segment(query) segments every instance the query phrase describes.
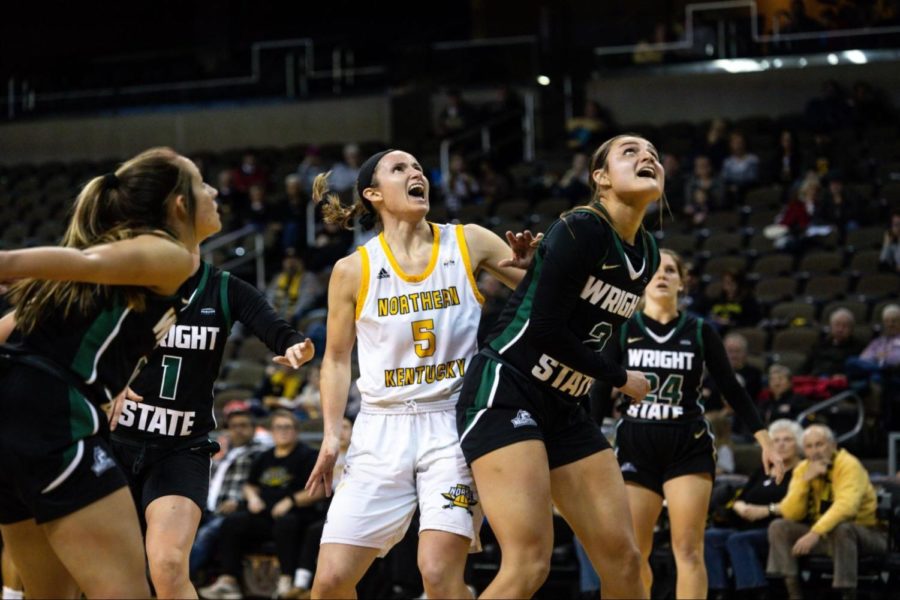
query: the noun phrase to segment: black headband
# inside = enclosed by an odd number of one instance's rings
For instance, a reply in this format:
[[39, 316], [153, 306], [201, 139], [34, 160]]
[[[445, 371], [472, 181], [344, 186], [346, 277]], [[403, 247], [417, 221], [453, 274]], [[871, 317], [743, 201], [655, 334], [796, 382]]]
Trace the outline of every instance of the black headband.
[[364, 196], [363, 193], [366, 188], [371, 187], [372, 180], [376, 167], [382, 158], [389, 153], [394, 151], [394, 149], [388, 149], [370, 156], [360, 167], [356, 185], [358, 194], [363, 201], [367, 201]]

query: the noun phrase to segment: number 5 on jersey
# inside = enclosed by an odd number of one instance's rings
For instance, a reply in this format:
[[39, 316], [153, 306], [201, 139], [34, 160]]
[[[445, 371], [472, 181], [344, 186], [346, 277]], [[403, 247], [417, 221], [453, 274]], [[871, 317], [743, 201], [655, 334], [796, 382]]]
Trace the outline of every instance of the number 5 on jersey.
[[414, 341], [415, 351], [418, 357], [423, 358], [433, 356], [436, 350], [436, 339], [433, 331], [434, 327], [434, 319], [425, 319], [412, 322], [412, 334]]

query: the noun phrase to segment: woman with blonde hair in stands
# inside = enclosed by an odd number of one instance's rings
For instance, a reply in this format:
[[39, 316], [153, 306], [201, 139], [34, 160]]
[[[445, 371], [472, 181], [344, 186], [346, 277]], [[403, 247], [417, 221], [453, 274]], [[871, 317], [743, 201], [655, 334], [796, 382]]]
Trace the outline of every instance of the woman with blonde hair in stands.
[[[354, 426], [343, 479], [335, 490], [323, 533], [312, 595], [316, 598], [352, 598], [357, 584], [377, 556], [382, 556], [403, 537], [417, 506], [420, 511], [418, 564], [427, 596], [433, 598], [471, 598], [463, 577], [467, 554], [477, 543], [482, 516], [471, 474], [461, 452], [455, 426], [455, 405], [469, 361], [476, 351], [476, 337], [483, 299], [475, 283], [478, 271], [486, 270], [512, 288], [521, 280], [530, 234], [506, 237], [520, 243], [525, 257], [513, 261], [511, 249], [497, 235], [477, 225], [436, 224], [427, 221], [430, 185], [416, 157], [400, 150], [385, 150], [370, 157], [360, 168], [354, 205], [344, 207], [335, 195], [329, 195], [323, 211], [326, 221], [349, 226], [357, 215], [365, 230], [380, 225], [381, 233], [333, 266], [328, 295], [327, 343], [320, 373], [324, 434], [318, 461], [306, 487], [312, 494], [323, 488], [330, 496], [334, 466], [340, 452], [340, 434], [351, 381], [351, 352], [358, 339], [362, 407]], [[316, 179], [315, 199], [326, 198], [327, 174]]]
[[145, 597], [149, 596], [140, 526], [125, 477], [113, 459], [106, 437], [109, 428], [100, 408], [122, 393], [172, 324], [183, 301], [176, 293], [194, 269], [190, 246], [222, 228], [212, 188], [205, 183], [193, 162], [164, 147], [142, 153], [108, 174], [90, 179], [79, 195], [61, 247], [42, 247], [0, 252], [0, 280], [19, 279], [11, 291], [16, 310], [2, 319], [0, 339], [17, 341], [0, 349], [0, 529], [29, 597]]

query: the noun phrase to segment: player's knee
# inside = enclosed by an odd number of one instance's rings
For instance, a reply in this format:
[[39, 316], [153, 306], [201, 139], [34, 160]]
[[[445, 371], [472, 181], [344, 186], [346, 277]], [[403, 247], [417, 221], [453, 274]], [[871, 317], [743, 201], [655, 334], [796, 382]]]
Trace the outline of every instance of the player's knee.
[[188, 578], [188, 555], [179, 548], [170, 547], [151, 550], [148, 554], [148, 561], [152, 580], [157, 587], [164, 587], [177, 584]]
[[312, 597], [317, 598], [326, 598], [341, 597], [341, 593], [348, 587], [352, 588], [355, 587], [346, 575], [338, 569], [333, 569], [320, 564], [316, 572], [313, 584], [312, 593]]
[[517, 549], [514, 557], [510, 551], [508, 559], [506, 554], [501, 560], [501, 568], [513, 571], [515, 575], [514, 579], [519, 581], [524, 590], [531, 596], [544, 583], [549, 575], [552, 550], [552, 545], [533, 544], [526, 547]]
[[700, 564], [704, 564], [704, 558], [702, 548], [702, 544], [692, 540], [678, 540], [672, 539], [672, 551], [677, 561], [684, 566], [695, 566]]
[[457, 582], [462, 580], [463, 575], [464, 565], [455, 565], [441, 557], [420, 556], [418, 560], [418, 566], [425, 588], [434, 591], [432, 592], [452, 588]]

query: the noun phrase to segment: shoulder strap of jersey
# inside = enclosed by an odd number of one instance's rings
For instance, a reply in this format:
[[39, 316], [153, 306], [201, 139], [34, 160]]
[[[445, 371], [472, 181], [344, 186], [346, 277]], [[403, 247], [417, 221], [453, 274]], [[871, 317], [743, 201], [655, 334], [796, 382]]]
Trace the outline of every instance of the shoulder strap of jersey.
[[220, 303], [226, 323], [226, 336], [230, 334], [232, 324], [232, 320], [228, 295], [228, 286], [230, 275], [230, 273], [226, 271], [221, 271], [220, 286]]

